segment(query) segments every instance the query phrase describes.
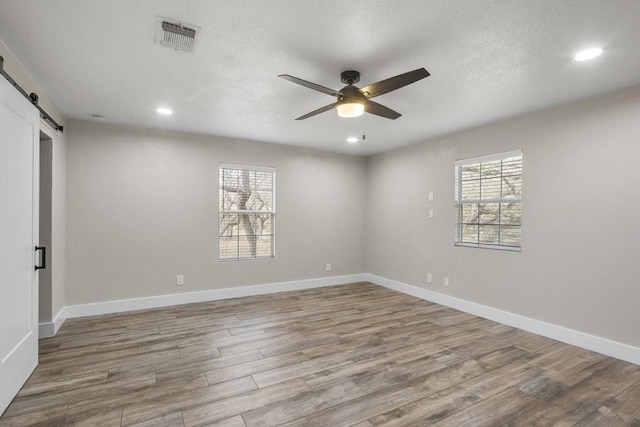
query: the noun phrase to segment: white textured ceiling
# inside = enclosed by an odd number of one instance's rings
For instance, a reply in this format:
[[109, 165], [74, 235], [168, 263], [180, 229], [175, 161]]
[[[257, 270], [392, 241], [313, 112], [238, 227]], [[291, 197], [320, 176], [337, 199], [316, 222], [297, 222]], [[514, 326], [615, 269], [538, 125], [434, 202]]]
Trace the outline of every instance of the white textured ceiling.
[[[350, 0], [162, 0], [0, 0], [0, 36], [66, 117], [91, 121], [91, 113], [104, 115], [108, 122], [317, 148], [334, 151], [368, 155], [492, 121], [626, 87], [640, 84], [640, 0], [396, 0], [392, 1]], [[351, 68], [362, 72], [359, 87], [424, 66], [432, 76], [375, 99], [404, 115], [395, 121], [367, 114], [357, 119], [341, 119], [333, 110], [300, 122], [294, 118], [332, 102], [333, 98], [276, 77], [285, 73], [335, 89], [341, 89], [340, 72]], [[203, 28], [194, 54], [173, 51], [155, 43], [156, 16], [171, 18]], [[603, 56], [590, 62], [578, 63], [571, 58], [577, 50], [595, 45], [605, 48]], [[174, 116], [160, 116], [153, 110], [163, 104], [175, 110]], [[366, 141], [348, 145], [345, 138], [366, 132]]]

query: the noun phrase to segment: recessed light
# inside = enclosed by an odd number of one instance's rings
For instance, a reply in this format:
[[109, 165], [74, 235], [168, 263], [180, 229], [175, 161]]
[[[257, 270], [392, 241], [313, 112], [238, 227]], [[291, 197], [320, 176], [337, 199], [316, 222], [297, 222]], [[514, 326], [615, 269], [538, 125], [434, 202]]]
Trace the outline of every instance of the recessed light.
[[354, 143], [358, 142], [358, 138], [356, 137], [349, 137], [348, 139], [347, 137], [347, 142], [350, 143]]
[[157, 113], [165, 115], [172, 115], [173, 113], [174, 112], [170, 109], [165, 107], [160, 107], [156, 109], [156, 111]]
[[574, 57], [575, 61], [584, 61], [592, 59], [597, 57], [601, 55], [603, 51], [601, 48], [597, 47], [593, 48], [591, 48], [583, 50], [577, 53]]

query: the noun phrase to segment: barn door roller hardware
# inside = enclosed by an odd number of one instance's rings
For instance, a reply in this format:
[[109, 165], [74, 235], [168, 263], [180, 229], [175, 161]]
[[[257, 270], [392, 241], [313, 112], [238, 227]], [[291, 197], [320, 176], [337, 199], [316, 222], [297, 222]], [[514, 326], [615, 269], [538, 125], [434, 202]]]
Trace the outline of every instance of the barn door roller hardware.
[[59, 125], [48, 113], [39, 106], [38, 101], [39, 98], [37, 94], [33, 92], [29, 95], [4, 69], [3, 65], [4, 61], [4, 57], [0, 56], [0, 74], [6, 78], [15, 88], [37, 108], [41, 116], [44, 120], [48, 122], [58, 131], [63, 132], [63, 126]]

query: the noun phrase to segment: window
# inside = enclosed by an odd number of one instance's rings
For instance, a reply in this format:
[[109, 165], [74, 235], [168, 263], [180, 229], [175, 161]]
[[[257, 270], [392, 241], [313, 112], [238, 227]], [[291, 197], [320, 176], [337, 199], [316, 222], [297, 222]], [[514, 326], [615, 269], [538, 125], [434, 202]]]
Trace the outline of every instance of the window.
[[456, 216], [455, 245], [510, 250], [520, 250], [521, 244], [522, 184], [522, 151], [516, 151], [481, 157], [455, 161], [455, 196]]
[[274, 244], [275, 194], [275, 169], [234, 165], [220, 165], [219, 172], [219, 260], [223, 261], [269, 258], [275, 257]]

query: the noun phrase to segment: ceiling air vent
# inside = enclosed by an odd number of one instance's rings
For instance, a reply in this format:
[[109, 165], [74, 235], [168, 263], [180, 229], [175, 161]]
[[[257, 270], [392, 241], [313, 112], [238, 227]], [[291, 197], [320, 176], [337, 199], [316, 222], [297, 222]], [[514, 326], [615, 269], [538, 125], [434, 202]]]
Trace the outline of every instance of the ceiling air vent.
[[177, 21], [168, 19], [166, 18], [158, 17], [157, 24], [157, 32], [156, 41], [163, 46], [176, 50], [179, 50], [191, 53], [194, 49], [201, 29], [195, 26], [181, 23]]

